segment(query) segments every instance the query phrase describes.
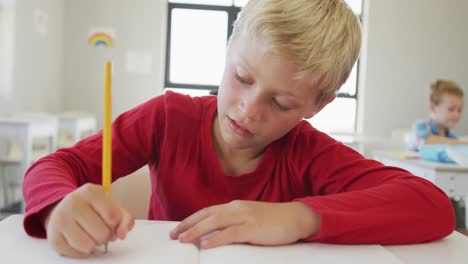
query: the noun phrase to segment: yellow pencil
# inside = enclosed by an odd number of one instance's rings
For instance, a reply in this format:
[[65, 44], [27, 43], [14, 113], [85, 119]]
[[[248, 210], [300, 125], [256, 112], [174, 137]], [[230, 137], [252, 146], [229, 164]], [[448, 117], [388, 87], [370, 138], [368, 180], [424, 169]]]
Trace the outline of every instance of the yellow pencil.
[[[103, 161], [102, 168], [102, 185], [106, 192], [111, 196], [111, 172], [112, 156], [111, 152], [112, 146], [112, 134], [111, 130], [112, 110], [112, 78], [111, 74], [112, 66], [111, 62], [105, 62], [105, 76], [104, 99], [104, 105], [103, 128], [103, 140], [102, 157]], [[105, 252], [107, 253], [108, 244], [106, 242], [105, 247]]]

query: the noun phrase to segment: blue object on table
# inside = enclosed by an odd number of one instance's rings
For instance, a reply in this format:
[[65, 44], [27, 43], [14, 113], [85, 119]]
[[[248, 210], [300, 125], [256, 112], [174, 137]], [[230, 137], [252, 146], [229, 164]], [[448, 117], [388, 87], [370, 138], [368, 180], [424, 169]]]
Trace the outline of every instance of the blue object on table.
[[420, 159], [424, 160], [440, 162], [445, 163], [454, 163], [454, 162], [448, 155], [446, 151], [451, 145], [445, 144], [433, 144], [429, 145], [423, 145], [419, 147], [419, 149]]

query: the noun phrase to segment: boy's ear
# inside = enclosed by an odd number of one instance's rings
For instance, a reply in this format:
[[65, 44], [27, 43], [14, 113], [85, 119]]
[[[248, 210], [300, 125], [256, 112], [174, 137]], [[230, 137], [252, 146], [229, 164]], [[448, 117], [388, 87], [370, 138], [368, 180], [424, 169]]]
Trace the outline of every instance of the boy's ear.
[[336, 97], [336, 95], [334, 95], [326, 101], [322, 102], [318, 105], [316, 106], [312, 112], [307, 114], [304, 118], [306, 119], [310, 119], [311, 118], [321, 111], [324, 107], [333, 101]]

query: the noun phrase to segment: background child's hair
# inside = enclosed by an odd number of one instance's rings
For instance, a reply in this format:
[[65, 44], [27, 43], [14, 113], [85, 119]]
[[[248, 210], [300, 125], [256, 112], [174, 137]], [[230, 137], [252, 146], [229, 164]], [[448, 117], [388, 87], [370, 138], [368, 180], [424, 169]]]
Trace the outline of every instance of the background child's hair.
[[336, 92], [347, 79], [358, 56], [361, 44], [361, 33], [360, 24], [354, 13], [343, 0], [250, 0], [240, 13], [233, 32], [232, 39], [240, 35], [251, 37], [259, 36], [265, 38], [271, 52], [287, 56], [301, 67], [295, 78], [299, 79], [304, 77], [313, 78], [314, 84], [322, 91], [317, 101], [326, 101], [334, 96]]
[[450, 94], [448, 95], [453, 95], [459, 97], [464, 97], [464, 93], [460, 86], [455, 82], [450, 80], [438, 80], [431, 84], [430, 89], [431, 91], [430, 96], [430, 100], [433, 104], [437, 105], [441, 102], [443, 95]]

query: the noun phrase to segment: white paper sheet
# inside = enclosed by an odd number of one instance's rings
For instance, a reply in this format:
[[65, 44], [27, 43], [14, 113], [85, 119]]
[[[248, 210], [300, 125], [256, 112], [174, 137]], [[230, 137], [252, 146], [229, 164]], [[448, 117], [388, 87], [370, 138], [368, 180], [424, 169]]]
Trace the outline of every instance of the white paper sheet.
[[380, 264], [402, 264], [402, 262], [391, 253], [379, 245], [341, 245], [310, 243], [303, 243], [291, 245], [273, 247], [269, 246], [267, 247], [247, 245], [229, 245], [207, 250], [200, 251], [200, 263], [207, 264], [215, 264], [219, 263], [228, 264], [245, 264], [249, 263], [262, 264], [310, 264], [314, 263], [323, 264], [361, 264], [365, 263]]
[[[98, 264], [103, 263], [111, 263], [115, 264], [126, 263], [136, 264], [137, 263], [149, 263], [194, 264], [198, 264], [199, 258], [199, 252], [197, 247], [192, 244], [183, 244], [177, 241], [174, 241], [169, 238], [169, 231], [177, 224], [173, 222], [139, 222], [124, 241], [117, 241], [109, 244], [109, 252], [105, 255], [103, 247], [97, 249], [89, 259], [76, 259], [68, 258], [58, 255], [48, 244], [46, 240], [33, 239], [29, 237], [19, 227], [13, 236], [11, 230], [7, 231], [0, 228], [0, 248], [2, 252], [0, 255], [1, 263], [10, 263], [59, 264], [94, 263]], [[7, 236], [3, 234], [11, 233]]]
[[229, 245], [207, 250], [199, 250], [194, 244], [185, 244], [169, 239], [169, 233], [175, 226], [177, 222], [137, 221], [135, 227], [129, 234], [126, 240], [109, 244], [109, 251], [106, 255], [101, 248], [97, 249], [89, 259], [73, 259], [60, 256], [49, 246], [46, 240], [33, 239], [25, 234], [21, 226], [21, 216], [15, 216], [6, 219], [0, 223], [0, 263], [7, 263], [62, 264], [93, 263], [97, 264], [106, 263], [112, 263], [119, 264], [123, 263], [188, 264], [250, 264], [285, 264], [308, 264], [312, 263], [327, 264], [360, 264], [364, 263], [381, 264], [401, 264], [402, 262], [390, 252], [381, 246], [375, 245], [339, 245], [312, 243], [303, 243], [284, 246], [270, 247], [247, 245]]

